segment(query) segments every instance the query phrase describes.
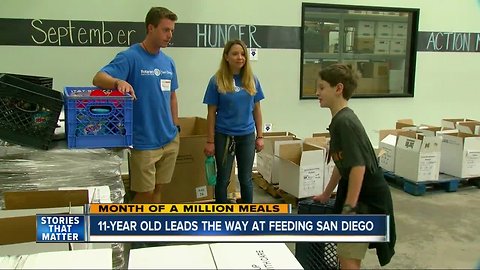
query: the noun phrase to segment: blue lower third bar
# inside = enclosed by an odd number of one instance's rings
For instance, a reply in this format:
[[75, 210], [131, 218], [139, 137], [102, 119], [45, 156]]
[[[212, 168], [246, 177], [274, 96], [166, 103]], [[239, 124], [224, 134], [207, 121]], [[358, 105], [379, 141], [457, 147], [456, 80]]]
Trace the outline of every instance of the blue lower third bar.
[[85, 216], [81, 215], [74, 215], [67, 214], [63, 215], [37, 215], [36, 220], [36, 242], [85, 242], [86, 240], [86, 227]]
[[389, 242], [389, 235], [388, 216], [384, 215], [91, 215], [89, 224], [90, 232], [88, 241], [97, 242], [122, 241], [165, 241], [180, 242], [184, 241], [251, 242], [259, 241], [276, 242]]

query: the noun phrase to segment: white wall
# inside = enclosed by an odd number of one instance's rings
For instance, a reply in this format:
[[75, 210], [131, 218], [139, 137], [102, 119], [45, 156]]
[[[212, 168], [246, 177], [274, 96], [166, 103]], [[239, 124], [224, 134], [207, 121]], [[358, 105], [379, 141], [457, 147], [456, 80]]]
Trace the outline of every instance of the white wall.
[[[71, 1], [63, 0], [1, 0], [0, 18], [56, 19], [61, 20], [130, 21], [143, 22], [146, 13], [151, 6], [164, 5], [178, 14], [179, 22], [198, 23], [219, 23], [294, 26], [301, 26], [301, 0], [252, 0], [236, 1], [214, 0], [166, 0], [162, 1], [96, 0]], [[360, 117], [373, 143], [378, 143], [375, 130], [393, 127], [396, 119], [413, 118], [416, 123], [439, 124], [441, 118], [465, 116], [480, 120], [478, 85], [480, 53], [420, 52], [417, 56], [415, 98], [351, 99], [350, 105]], [[254, 71], [261, 81], [266, 97], [262, 105], [265, 122], [273, 123], [275, 130], [289, 130], [304, 138], [314, 132], [324, 132], [330, 121], [330, 112], [325, 109], [320, 109], [316, 100], [299, 100], [300, 62], [300, 50], [260, 49], [258, 62], [253, 63]], [[54, 77], [54, 88], [61, 90], [65, 86], [86, 86], [91, 84], [91, 79], [97, 70], [109, 61], [118, 52], [126, 48], [74, 47], [0, 46], [0, 71], [41, 75]], [[394, 6], [420, 8], [420, 31], [480, 32], [480, 7], [477, 0], [450, 1], [446, 0], [397, 0], [336, 0], [311, 1], [315, 2], [340, 4]], [[173, 57], [177, 65], [180, 83], [179, 99], [181, 116], [206, 116], [206, 109], [202, 102], [205, 87], [209, 78], [217, 69], [222, 50], [218, 48], [169, 48], [165, 51]]]

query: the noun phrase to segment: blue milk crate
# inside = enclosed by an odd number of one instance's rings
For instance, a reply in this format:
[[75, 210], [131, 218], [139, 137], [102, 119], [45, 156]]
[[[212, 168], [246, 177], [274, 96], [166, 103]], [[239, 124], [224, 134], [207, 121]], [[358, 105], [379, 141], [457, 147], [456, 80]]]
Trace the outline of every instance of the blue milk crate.
[[[124, 147], [132, 146], [133, 97], [129, 95], [119, 96], [108, 96], [113, 90], [101, 90], [95, 87], [64, 87], [65, 109], [65, 121], [66, 119], [65, 131], [67, 138], [68, 148], [101, 148]], [[107, 96], [90, 96], [95, 89], [97, 94], [100, 90]]]

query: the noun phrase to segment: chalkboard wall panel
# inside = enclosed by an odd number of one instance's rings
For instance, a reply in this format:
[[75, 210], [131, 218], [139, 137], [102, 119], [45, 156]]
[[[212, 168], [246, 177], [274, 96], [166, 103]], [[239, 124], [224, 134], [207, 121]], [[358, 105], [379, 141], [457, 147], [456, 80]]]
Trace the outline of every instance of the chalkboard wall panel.
[[[0, 19], [0, 45], [37, 46], [83, 46], [106, 47], [124, 47], [142, 41], [145, 35], [145, 26], [143, 22], [122, 22], [55, 20], [31, 19]], [[223, 47], [226, 42], [231, 39], [242, 39], [248, 47], [263, 48], [296, 49], [300, 48], [299, 27], [246, 25], [236, 24], [213, 24], [177, 23], [171, 47]]]
[[[82, 21], [66, 20], [20, 19], [12, 19], [0, 18], [0, 45], [33, 46], [75, 46], [106, 47], [126, 47], [141, 41], [145, 35], [145, 27], [143, 22]], [[259, 48], [300, 49], [300, 27], [252, 25], [223, 24], [177, 23], [171, 47], [179, 47], [220, 48], [224, 46], [225, 42], [230, 39], [240, 38], [245, 41], [248, 47]], [[422, 51], [447, 52], [480, 52], [480, 33], [446, 32], [434, 32], [420, 31], [418, 35], [417, 50]]]

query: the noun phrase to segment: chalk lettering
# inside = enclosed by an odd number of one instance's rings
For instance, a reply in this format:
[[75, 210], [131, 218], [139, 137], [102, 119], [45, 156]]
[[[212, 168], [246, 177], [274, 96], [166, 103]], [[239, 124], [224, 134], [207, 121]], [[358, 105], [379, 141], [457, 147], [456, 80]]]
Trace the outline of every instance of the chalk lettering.
[[249, 47], [256, 47], [261, 48], [260, 44], [257, 41], [254, 34], [256, 33], [257, 29], [255, 25], [219, 25], [201, 24], [197, 24], [196, 27], [197, 32], [196, 35], [196, 46], [201, 47], [222, 48], [229, 40], [236, 39], [240, 39], [246, 42]]
[[42, 41], [38, 41], [32, 34], [31, 36], [33, 41], [37, 44], [42, 44], [47, 40], [47, 36], [44, 30], [39, 27], [36, 26], [35, 23], [39, 23], [42, 24], [42, 21], [40, 20], [32, 20], [31, 24], [34, 29], [40, 32], [44, 35], [44, 39]]
[[126, 30], [122, 29], [115, 30], [107, 29], [105, 22], [101, 21], [97, 27], [89, 27], [91, 28], [74, 26], [74, 20], [73, 22], [69, 20], [66, 25], [59, 25], [55, 27], [44, 27], [42, 20], [35, 19], [30, 22], [31, 27], [36, 31], [30, 36], [33, 42], [40, 45], [52, 45], [54, 44], [59, 46], [66, 45], [73, 45], [77, 44], [86, 45], [107, 45], [114, 43], [121, 45], [131, 45], [131, 35], [137, 31], [130, 29]]

